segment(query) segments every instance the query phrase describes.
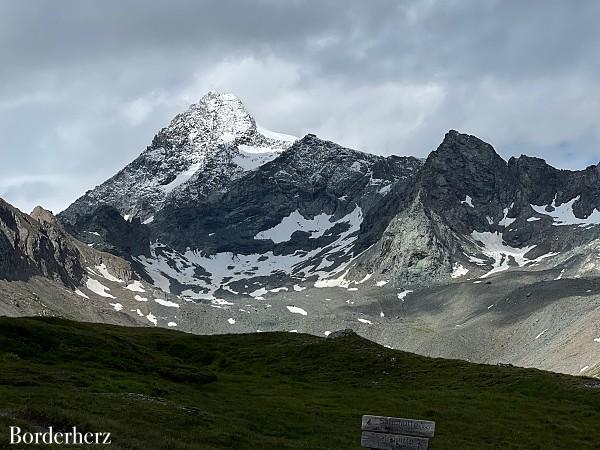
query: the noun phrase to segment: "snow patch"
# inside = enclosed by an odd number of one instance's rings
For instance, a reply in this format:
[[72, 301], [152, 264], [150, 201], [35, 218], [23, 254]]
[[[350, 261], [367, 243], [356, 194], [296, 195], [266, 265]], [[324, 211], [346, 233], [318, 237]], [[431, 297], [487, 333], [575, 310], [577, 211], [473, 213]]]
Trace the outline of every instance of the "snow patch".
[[412, 290], [406, 290], [397, 294], [398, 299], [402, 300], [403, 302], [407, 295], [408, 295], [414, 291]]
[[348, 223], [351, 229], [359, 229], [363, 219], [361, 208], [357, 206], [354, 211], [337, 221], [330, 221], [334, 217], [325, 213], [320, 214], [311, 219], [307, 219], [297, 210], [284, 217], [279, 224], [269, 229], [260, 232], [253, 237], [257, 240], [271, 240], [276, 243], [288, 242], [296, 231], [306, 232], [310, 234], [309, 239], [315, 239], [322, 236], [337, 224], [342, 223]]
[[493, 259], [492, 269], [480, 278], [485, 278], [495, 273], [504, 271], [510, 268], [509, 264], [511, 259], [519, 266], [521, 266], [528, 262], [523, 256], [536, 246], [531, 246], [520, 248], [511, 247], [505, 244], [500, 233], [482, 232], [473, 231], [471, 235], [475, 242], [480, 248], [482, 253]]
[[102, 284], [98, 281], [94, 279], [88, 278], [86, 281], [86, 287], [92, 292], [103, 297], [115, 299], [113, 295], [106, 293], [111, 290]]
[[264, 287], [250, 293], [249, 295], [252, 297], [257, 299], [258, 300], [264, 300], [264, 298], [263, 296], [268, 292]]
[[281, 151], [274, 151], [270, 149], [266, 149], [265, 147], [259, 147], [244, 145], [238, 145], [239, 154], [234, 157], [232, 161], [246, 171], [252, 171], [278, 157], [281, 153]]
[[271, 289], [268, 291], [275, 293], [277, 293], [281, 291], [288, 291], [288, 288], [286, 287], [280, 287], [278, 288]]
[[393, 185], [394, 184], [389, 184], [383, 187], [378, 190], [378, 193], [384, 196], [388, 194], [390, 191]]
[[124, 281], [110, 274], [105, 264], [103, 263], [101, 264], [95, 267], [95, 268], [101, 276], [109, 281], [114, 282], [123, 283]]
[[292, 143], [299, 139], [298, 137], [287, 134], [280, 133], [269, 130], [257, 124], [256, 126], [257, 132], [266, 137], [272, 139], [289, 143]]
[[79, 289], [75, 289], [75, 294], [83, 298], [89, 299], [89, 297], [80, 290]]
[[517, 219], [515, 218], [509, 218], [507, 217], [509, 212], [513, 207], [514, 205], [514, 201], [508, 208], [504, 208], [503, 211], [503, 217], [499, 223], [500, 226], [508, 227], [510, 225]]
[[161, 190], [166, 194], [171, 192], [183, 184], [190, 180], [193, 175], [200, 169], [201, 165], [200, 163], [196, 163], [191, 165], [188, 169], [178, 174], [174, 180], [167, 184], [161, 186]]
[[469, 269], [467, 269], [460, 264], [455, 262], [451, 276], [453, 279], [458, 278], [459, 278], [466, 275], [469, 271]]
[[234, 304], [234, 303], [226, 301], [227, 300], [221, 299], [212, 299], [211, 302], [211, 304], [221, 306], [233, 306]]
[[[573, 209], [573, 205], [580, 200], [580, 195], [561, 205], [556, 205], [557, 193], [551, 205], [541, 205], [541, 206], [530, 204], [536, 213], [552, 217], [553, 221], [552, 226], [578, 225], [581, 226], [596, 225], [600, 224], [600, 211], [596, 207], [587, 218], [579, 218], [575, 216]], [[553, 208], [553, 211], [546, 211], [548, 207]]]
[[286, 306], [286, 307], [291, 313], [300, 314], [306, 316], [307, 314], [307, 312], [303, 309], [298, 307], [292, 306]]
[[170, 307], [179, 308], [180, 306], [179, 304], [166, 300], [155, 298], [154, 301], [159, 304], [163, 306]]
[[474, 208], [474, 206], [472, 202], [472, 198], [468, 195], [467, 194], [465, 200], [464, 200], [459, 203], [464, 204], [472, 208]]
[[136, 280], [137, 281], [134, 281], [130, 284], [124, 288], [133, 292], [139, 292], [143, 293], [146, 291], [145, 290], [142, 283], [141, 282]]
[[324, 279], [316, 281], [314, 285], [317, 288], [337, 287], [346, 288], [350, 285], [350, 281], [346, 280], [345, 278], [349, 271], [350, 270], [346, 270], [342, 275], [336, 278], [330, 279]]
[[373, 273], [368, 273], [370, 274], [364, 275], [366, 276], [355, 284], [362, 284], [370, 279], [373, 275]]

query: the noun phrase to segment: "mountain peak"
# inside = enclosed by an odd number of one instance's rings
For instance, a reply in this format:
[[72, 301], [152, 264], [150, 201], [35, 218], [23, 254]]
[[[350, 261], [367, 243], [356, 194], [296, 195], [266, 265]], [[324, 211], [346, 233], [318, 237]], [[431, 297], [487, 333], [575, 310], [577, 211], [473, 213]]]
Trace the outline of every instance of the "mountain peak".
[[447, 160], [453, 164], [458, 163], [458, 161], [478, 161], [482, 164], [497, 166], [505, 166], [506, 162], [499, 156], [491, 145], [475, 136], [467, 134], [461, 133], [455, 130], [449, 130], [445, 135], [443, 140], [436, 150], [431, 153], [427, 159], [430, 163], [434, 160]]
[[233, 94], [210, 91], [197, 103], [193, 104], [184, 112], [179, 114], [174, 118], [166, 129], [169, 134], [181, 138], [186, 138], [194, 141], [197, 136], [213, 144], [229, 143], [239, 138], [252, 134], [256, 131], [256, 123], [239, 98]]
[[59, 222], [55, 216], [51, 211], [44, 208], [38, 205], [33, 210], [30, 215], [34, 219], [43, 224], [45, 223], [49, 224], [53, 226], [60, 226]]
[[195, 197], [209, 188], [213, 189], [275, 158], [298, 139], [294, 136], [273, 132], [258, 126], [239, 98], [233, 94], [210, 91], [197, 102], [193, 104], [185, 111], [176, 115], [167, 126], [161, 129], [154, 137], [151, 144], [131, 163], [110, 179], [85, 195], [60, 216], [67, 222], [75, 220], [75, 215], [89, 214], [100, 205], [107, 204], [119, 211], [121, 215], [130, 219], [137, 217], [149, 224], [168, 196], [176, 198], [181, 190], [183, 197], [189, 194], [184, 188], [190, 187]]
[[235, 94], [227, 92], [221, 92], [213, 90], [209, 90], [200, 100], [200, 102], [206, 101], [214, 99], [220, 99], [225, 100], [234, 101], [236, 100], [241, 102], [239, 98]]

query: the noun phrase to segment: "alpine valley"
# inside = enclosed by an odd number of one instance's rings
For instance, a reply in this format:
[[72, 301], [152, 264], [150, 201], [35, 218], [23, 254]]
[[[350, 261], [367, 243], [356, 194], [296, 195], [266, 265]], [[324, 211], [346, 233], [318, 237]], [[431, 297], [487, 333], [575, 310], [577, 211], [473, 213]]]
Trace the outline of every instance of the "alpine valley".
[[388, 347], [426, 355], [494, 364], [508, 364], [600, 377], [600, 164], [578, 171], [558, 170], [539, 158], [523, 156], [504, 161], [490, 145], [473, 136], [450, 130], [425, 160], [412, 157], [377, 156], [342, 147], [311, 134], [299, 138], [261, 128], [235, 95], [211, 92], [161, 129], [141, 155], [110, 179], [86, 193], [56, 217], [39, 207], [30, 216], [0, 201], [0, 314], [12, 316], [45, 315], [116, 324], [168, 327], [200, 334], [284, 331], [325, 335], [347, 328]]

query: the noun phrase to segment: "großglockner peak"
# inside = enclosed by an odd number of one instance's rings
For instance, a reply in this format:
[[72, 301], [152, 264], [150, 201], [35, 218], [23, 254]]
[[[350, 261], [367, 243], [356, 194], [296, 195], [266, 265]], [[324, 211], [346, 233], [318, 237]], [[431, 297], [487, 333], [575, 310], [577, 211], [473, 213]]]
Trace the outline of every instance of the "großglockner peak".
[[[257, 125], [254, 119], [248, 112], [239, 98], [229, 93], [219, 93], [211, 91], [185, 111], [175, 116], [168, 125], [155, 135], [151, 144], [132, 162], [107, 181], [84, 195], [61, 214], [61, 220], [73, 225], [77, 217], [92, 213], [102, 205], [109, 205], [117, 209], [126, 220], [139, 219], [144, 223], [151, 223], [154, 215], [169, 197], [175, 196], [201, 172], [210, 187], [205, 190], [212, 190], [248, 171], [253, 170], [276, 157], [297, 139], [293, 136], [272, 132]], [[207, 167], [213, 172], [214, 177], [206, 177]]]

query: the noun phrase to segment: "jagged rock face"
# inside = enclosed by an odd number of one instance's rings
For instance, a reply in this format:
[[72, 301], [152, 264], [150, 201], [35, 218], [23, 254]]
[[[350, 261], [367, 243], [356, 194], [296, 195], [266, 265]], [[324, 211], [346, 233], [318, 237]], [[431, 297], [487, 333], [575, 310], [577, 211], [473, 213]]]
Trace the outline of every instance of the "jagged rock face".
[[600, 164], [579, 171], [559, 170], [549, 165], [542, 159], [525, 156], [517, 158], [511, 158], [508, 163], [509, 173], [511, 185], [515, 187], [516, 204], [525, 207], [529, 204], [540, 205], [550, 205], [554, 202], [558, 205], [566, 203], [579, 196], [579, 200], [572, 205], [576, 216], [582, 218], [590, 216], [594, 210], [600, 208]]
[[412, 190], [396, 201], [399, 211], [386, 230], [382, 239], [375, 248], [365, 254], [353, 269], [355, 276], [372, 272], [399, 285], [427, 284], [451, 277], [459, 278], [467, 274], [488, 275], [514, 267], [536, 266], [543, 260], [581, 248], [600, 237], [600, 184], [598, 176], [600, 165], [577, 171], [557, 170], [541, 159], [525, 157], [513, 158], [507, 163], [497, 154], [491, 146], [475, 137], [450, 131], [436, 151], [431, 153], [418, 175]]
[[572, 206], [573, 214], [583, 219], [591, 215], [595, 208], [600, 208], [600, 165], [590, 167], [583, 171], [557, 170], [543, 160], [524, 156], [513, 158], [507, 163], [494, 151], [493, 147], [475, 137], [450, 131], [436, 151], [430, 154], [421, 173], [419, 185], [424, 195], [423, 201], [426, 206], [438, 212], [443, 212], [445, 218], [455, 230], [468, 234], [475, 229], [482, 232], [494, 224], [499, 231], [507, 227], [508, 223], [522, 215], [529, 217], [536, 210], [530, 205], [561, 205], [579, 197]]
[[447, 278], [452, 269], [455, 254], [459, 249], [459, 239], [454, 231], [449, 228], [440, 217], [433, 212], [425, 209], [420, 196], [417, 196], [411, 204], [394, 217], [388, 225], [380, 240], [359, 259], [353, 269], [352, 274], [354, 279], [359, 279], [368, 274], [376, 273], [379, 277], [391, 282], [395, 286], [410, 286], [432, 284]]
[[405, 183], [413, 177], [422, 163], [415, 158], [383, 157], [371, 155], [345, 148], [331, 142], [321, 140], [313, 135], [308, 135], [296, 143], [279, 157], [232, 182], [224, 192], [215, 189], [203, 202], [184, 197], [166, 204], [163, 210], [157, 215], [152, 229], [159, 230], [161, 241], [180, 251], [190, 248], [199, 248], [209, 254], [228, 251], [237, 253], [275, 251], [292, 252], [300, 248], [307, 250], [320, 247], [332, 238], [309, 236], [309, 231], [291, 230], [289, 239], [260, 237], [260, 233], [278, 226], [289, 215], [310, 219], [323, 214], [331, 217], [331, 223], [355, 212], [363, 217], [371, 212], [377, 204], [397, 183]]
[[[465, 233], [471, 232], [473, 228], [482, 228], [489, 224], [485, 216], [495, 218], [502, 214], [502, 205], [508, 202], [508, 175], [507, 164], [494, 150], [492, 146], [473, 136], [466, 135], [450, 130], [439, 147], [429, 155], [421, 173], [419, 183], [425, 207], [444, 214], [444, 219], [453, 225], [456, 230]], [[462, 203], [469, 196], [471, 203], [479, 205], [477, 209], [469, 209]]]
[[108, 252], [127, 259], [134, 255], [148, 255], [151, 237], [149, 229], [141, 223], [139, 217], [131, 220], [125, 220], [119, 211], [110, 206], [101, 205], [89, 214], [78, 216], [74, 224], [66, 222], [65, 227], [70, 234], [97, 250]]
[[[88, 192], [60, 215], [62, 221], [75, 224], [78, 217], [92, 214], [100, 205], [110, 205], [128, 219], [137, 217], [143, 222], [151, 222], [154, 215], [170, 197], [176, 197], [191, 179], [195, 181], [195, 191], [200, 195], [219, 187], [243, 173], [275, 157], [296, 139], [292, 136], [273, 133], [258, 127], [239, 99], [231, 94], [220, 94], [211, 92], [183, 113], [177, 115], [166, 128], [162, 129], [154, 138], [151, 145], [136, 159], [113, 177], [93, 190]], [[197, 185], [205, 179], [208, 185], [205, 189]]]
[[33, 218], [21, 212], [0, 199], [0, 278], [7, 280], [25, 280], [32, 276], [39, 275], [61, 282], [68, 287], [77, 286], [83, 278], [85, 270], [81, 262], [81, 254], [61, 228], [52, 214], [48, 211], [38, 208], [34, 209]]

